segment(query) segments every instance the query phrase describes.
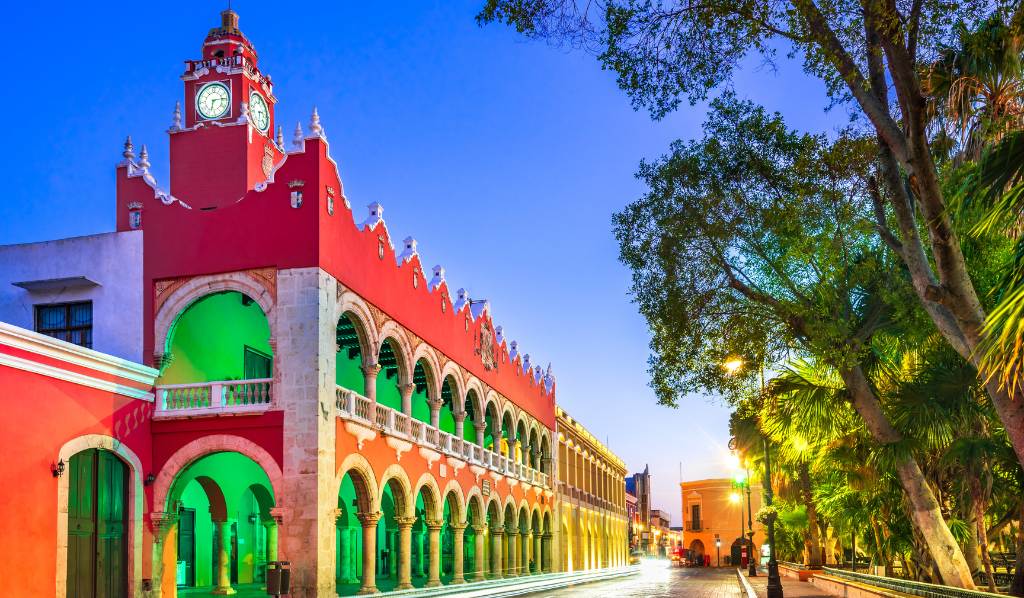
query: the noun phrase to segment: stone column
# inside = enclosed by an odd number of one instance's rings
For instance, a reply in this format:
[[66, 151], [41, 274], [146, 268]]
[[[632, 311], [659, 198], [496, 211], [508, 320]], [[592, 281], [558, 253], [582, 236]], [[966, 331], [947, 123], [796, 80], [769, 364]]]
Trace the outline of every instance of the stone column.
[[415, 384], [411, 383], [406, 384], [400, 384], [398, 388], [401, 398], [401, 409], [403, 414], [409, 417], [412, 417], [412, 395], [415, 390]]
[[427, 587], [435, 587], [441, 585], [440, 577], [441, 553], [441, 532], [444, 521], [428, 521], [427, 525], [429, 537], [429, 558]]
[[534, 567], [534, 573], [539, 574], [543, 572], [543, 568], [542, 559], [543, 555], [542, 546], [542, 537], [540, 533], [533, 533]]
[[544, 572], [548, 572], [552, 571], [551, 554], [551, 543], [552, 535], [549, 531], [542, 535], [542, 557], [541, 561], [542, 565], [542, 569]]
[[443, 405], [443, 401], [440, 399], [430, 399], [428, 403], [430, 410], [430, 425], [435, 428], [439, 428], [439, 414], [440, 410]]
[[506, 570], [509, 577], [513, 577], [519, 575], [518, 566], [518, 554], [517, 545], [518, 535], [515, 530], [508, 530], [506, 533], [508, 557]]
[[[364, 375], [364, 393], [371, 403], [376, 404], [376, 385], [377, 377], [381, 369], [380, 364], [374, 363], [369, 365], [362, 365], [361, 369]], [[370, 417], [372, 421], [375, 415], [371, 412]]]
[[236, 590], [231, 587], [230, 572], [231, 539], [231, 526], [230, 521], [213, 521], [219, 538], [218, 547], [218, 553], [216, 557], [215, 586], [211, 593], [215, 595], [231, 595], [236, 593]]
[[484, 446], [485, 432], [485, 422], [480, 422], [479, 425], [474, 424], [474, 428], [476, 436], [476, 444], [482, 447]]
[[525, 531], [521, 533], [520, 544], [521, 550], [520, 571], [522, 575], [528, 575], [532, 573], [530, 565], [530, 550], [531, 544], [529, 531]]
[[397, 590], [410, 589], [413, 587], [411, 581], [411, 549], [412, 527], [416, 520], [416, 516], [409, 516], [407, 517], [396, 517], [396, 521], [399, 531], [398, 579]]
[[[177, 554], [165, 555], [165, 550], [169, 553], [174, 552], [176, 542], [170, 537], [172, 532], [176, 530], [178, 516], [176, 512], [169, 512], [158, 511], [149, 513], [153, 532], [152, 557], [152, 573], [153, 587], [158, 590], [163, 590], [163, 595], [172, 596], [176, 588], [176, 572], [169, 563], [165, 565], [170, 574], [164, 579], [165, 564], [170, 556], [172, 563], [176, 561]], [[165, 581], [169, 587], [164, 587]]]
[[363, 541], [362, 568], [362, 583], [358, 594], [374, 594], [378, 592], [375, 584], [376, 570], [376, 553], [377, 525], [382, 515], [380, 511], [372, 513], [358, 513], [357, 517], [362, 525]]
[[[338, 536], [337, 548], [338, 554], [338, 569], [336, 572], [336, 579], [343, 582], [347, 582], [351, 576], [350, 541], [348, 533], [347, 520], [343, 523], [339, 520], [344, 517], [344, 510], [340, 509], [335, 509], [334, 514], [336, 521], [336, 532]], [[337, 527], [342, 524], [344, 527]]]
[[464, 574], [464, 534], [467, 527], [467, 523], [448, 524], [453, 534], [453, 578], [450, 584], [460, 584], [465, 583]]
[[463, 439], [464, 435], [464, 424], [466, 416], [466, 412], [454, 412], [455, 428], [455, 436], [460, 439]]
[[329, 505], [337, 506], [335, 431], [334, 406], [336, 402], [335, 369], [336, 359], [337, 281], [318, 267], [279, 270], [276, 274], [276, 303], [268, 318], [275, 338], [273, 395], [275, 404], [282, 412], [282, 434], [285, 441], [282, 453], [280, 494], [275, 490], [275, 503], [287, 509], [287, 525], [279, 526], [279, 558], [291, 562], [291, 598], [311, 598], [336, 593], [335, 557], [336, 523]]
[[487, 531], [487, 526], [483, 524], [473, 524], [474, 536], [474, 548], [475, 552], [473, 581], [482, 581], [486, 579], [484, 557], [485, 559], [485, 534]]
[[502, 567], [502, 553], [504, 544], [503, 542], [504, 530], [499, 528], [489, 530], [492, 542], [491, 557], [491, 578], [503, 578]]
[[513, 437], [508, 437], [508, 458], [512, 461], [518, 461], [516, 454], [516, 449], [518, 444], [517, 440]]

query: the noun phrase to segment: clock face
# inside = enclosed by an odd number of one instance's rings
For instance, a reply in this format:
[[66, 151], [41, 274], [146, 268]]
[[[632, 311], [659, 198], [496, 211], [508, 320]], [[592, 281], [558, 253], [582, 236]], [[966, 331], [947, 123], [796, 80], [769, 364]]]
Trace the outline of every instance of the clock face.
[[258, 93], [253, 90], [250, 94], [249, 109], [250, 120], [257, 129], [264, 133], [268, 131], [270, 126], [269, 119], [269, 110], [265, 99]]
[[198, 113], [202, 118], [209, 119], [214, 119], [223, 117], [228, 113], [230, 106], [230, 92], [227, 86], [222, 83], [217, 82], [204, 85], [197, 94], [196, 99], [196, 105]]

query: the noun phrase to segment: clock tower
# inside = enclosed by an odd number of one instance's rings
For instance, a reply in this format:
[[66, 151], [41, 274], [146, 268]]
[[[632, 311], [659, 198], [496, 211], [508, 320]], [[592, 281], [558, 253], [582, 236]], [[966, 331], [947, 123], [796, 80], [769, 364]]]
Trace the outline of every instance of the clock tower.
[[170, 130], [170, 193], [196, 209], [210, 209], [234, 203], [257, 184], [268, 179], [273, 167], [281, 158], [284, 150], [274, 139], [274, 106], [276, 101], [270, 76], [260, 72], [255, 48], [238, 27], [239, 15], [230, 9], [221, 12], [221, 25], [210, 30], [203, 43], [201, 60], [187, 60], [182, 79], [184, 83], [184, 102], [176, 109], [174, 122]]

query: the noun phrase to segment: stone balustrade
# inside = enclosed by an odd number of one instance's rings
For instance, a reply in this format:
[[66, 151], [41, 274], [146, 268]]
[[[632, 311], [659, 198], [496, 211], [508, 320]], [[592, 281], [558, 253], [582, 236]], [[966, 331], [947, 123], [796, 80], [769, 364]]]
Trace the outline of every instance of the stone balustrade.
[[[373, 405], [369, 399], [340, 385], [336, 390], [336, 409], [339, 417], [368, 425], [390, 435], [410, 440], [417, 444], [495, 471], [529, 484], [545, 488], [549, 487], [549, 476], [526, 465], [434, 427], [427, 423], [417, 420], [389, 407], [379, 404]], [[369, 413], [374, 409], [372, 421]]]
[[272, 378], [230, 381], [219, 381], [156, 386], [156, 407], [155, 418], [169, 418], [258, 413], [269, 409], [272, 403], [271, 391]]

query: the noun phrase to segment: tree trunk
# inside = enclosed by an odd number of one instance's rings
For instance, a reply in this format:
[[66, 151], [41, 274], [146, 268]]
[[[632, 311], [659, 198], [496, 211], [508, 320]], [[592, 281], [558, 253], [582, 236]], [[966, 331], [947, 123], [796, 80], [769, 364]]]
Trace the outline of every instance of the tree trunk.
[[1016, 557], [1015, 561], [1014, 572], [1009, 592], [1011, 595], [1020, 597], [1024, 596], [1024, 501], [1020, 505], [1019, 523], [1015, 540]]
[[972, 574], [981, 571], [983, 566], [981, 561], [978, 536], [977, 527], [972, 505], [970, 512], [964, 514], [964, 519], [973, 523], [969, 526], [969, 536], [964, 548], [965, 557]]
[[805, 565], [818, 568], [822, 566], [821, 553], [821, 546], [816, 508], [813, 499], [813, 492], [808, 464], [804, 462], [799, 465], [799, 475], [800, 493], [806, 509], [808, 519], [807, 526], [804, 536], [804, 542], [806, 550], [806, 556]]
[[985, 502], [981, 487], [980, 481], [975, 477], [971, 480], [974, 508], [974, 516], [981, 556], [984, 567], [985, 574], [989, 592], [995, 593], [996, 590], [991, 558], [988, 547], [987, 531], [985, 525], [984, 515], [985, 513]]
[[[904, 451], [895, 451], [894, 462], [898, 477], [909, 502], [911, 520], [923, 540], [943, 582], [947, 585], [971, 589], [975, 587], [971, 573], [961, 550], [951, 533], [942, 515], [939, 505], [916, 460]], [[875, 440], [882, 445], [892, 445], [901, 441], [902, 437], [887, 418], [862, 368], [858, 365], [850, 368], [844, 368], [841, 373], [855, 409], [865, 422], [867, 428]]]

